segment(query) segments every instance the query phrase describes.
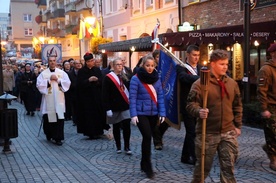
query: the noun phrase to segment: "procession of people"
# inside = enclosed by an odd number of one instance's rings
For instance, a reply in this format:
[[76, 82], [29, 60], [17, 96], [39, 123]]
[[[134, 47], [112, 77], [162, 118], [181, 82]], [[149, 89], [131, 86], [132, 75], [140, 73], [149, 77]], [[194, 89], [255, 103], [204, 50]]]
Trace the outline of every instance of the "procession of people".
[[[49, 53], [47, 63], [48, 67], [41, 65], [33, 66], [29, 63], [25, 63], [13, 70], [9, 63], [4, 66], [4, 91], [17, 96], [19, 102], [25, 106], [26, 111], [25, 115], [34, 116], [39, 110], [43, 116], [43, 129], [47, 140], [61, 146], [64, 141], [64, 121], [72, 120], [77, 132], [91, 140], [102, 138], [105, 132], [111, 132], [116, 148], [116, 153], [121, 154], [123, 149], [126, 155], [132, 155], [131, 144], [131, 124], [136, 125], [142, 135], [141, 148], [141, 157], [140, 166], [148, 178], [153, 179], [155, 175], [153, 166], [151, 162], [151, 152], [152, 140], [156, 150], [161, 150], [166, 146], [163, 142], [162, 138], [169, 125], [167, 121], [167, 109], [165, 103], [165, 94], [161, 79], [157, 70], [160, 50], [142, 56], [133, 73], [131, 68], [126, 67], [126, 57], [117, 57], [109, 58], [108, 68], [102, 68], [102, 61], [93, 54], [88, 52], [83, 55], [84, 62], [72, 58], [63, 62], [63, 68], [59, 69], [55, 53]], [[220, 182], [236, 182], [234, 171], [234, 166], [238, 156], [238, 144], [237, 139], [241, 132], [243, 107], [241, 94], [238, 84], [227, 74], [229, 61], [229, 56], [226, 51], [218, 49], [213, 51], [210, 55], [208, 68], [210, 72], [207, 101], [208, 105], [204, 107], [200, 73], [200, 48], [196, 45], [188, 45], [186, 52], [186, 58], [183, 62], [184, 66], [178, 63], [175, 68], [180, 84], [180, 112], [182, 116], [180, 123], [184, 121], [185, 135], [180, 161], [185, 164], [194, 165], [193, 183], [202, 182], [209, 174], [215, 154], [218, 153], [221, 170]], [[276, 72], [275, 60], [276, 56], [276, 44], [272, 44], [268, 49], [271, 59], [265, 63], [258, 74], [258, 97], [262, 109], [261, 114], [264, 119], [265, 126], [264, 130], [266, 143], [263, 147], [270, 161], [270, 168], [276, 172], [275, 105], [276, 98], [274, 83]], [[204, 136], [206, 146], [205, 150], [206, 154], [202, 158], [202, 142], [203, 136], [202, 125], [206, 119], [206, 130]], [[204, 177], [199, 176], [203, 173], [201, 164], [204, 164]], [[121, 143], [121, 129], [123, 133], [123, 140]]]

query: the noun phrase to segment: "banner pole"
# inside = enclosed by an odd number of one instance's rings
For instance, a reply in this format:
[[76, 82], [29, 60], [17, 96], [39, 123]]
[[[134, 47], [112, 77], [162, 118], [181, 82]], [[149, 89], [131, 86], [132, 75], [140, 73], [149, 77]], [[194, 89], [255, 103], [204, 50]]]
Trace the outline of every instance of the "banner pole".
[[159, 42], [159, 38], [154, 38], [156, 39], [152, 40], [152, 44], [153, 43], [159, 44], [162, 48], [163, 49], [171, 56], [176, 60], [174, 61], [176, 61], [181, 65], [184, 67], [185, 67], [184, 63], [178, 58], [169, 50], [161, 43]]

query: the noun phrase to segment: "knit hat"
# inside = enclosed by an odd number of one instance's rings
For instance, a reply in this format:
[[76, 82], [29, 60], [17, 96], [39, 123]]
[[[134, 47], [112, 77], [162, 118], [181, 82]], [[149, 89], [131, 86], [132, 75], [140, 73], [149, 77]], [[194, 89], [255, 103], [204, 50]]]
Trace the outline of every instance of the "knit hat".
[[92, 59], [93, 59], [93, 54], [88, 52], [83, 56], [83, 57], [85, 61]]
[[267, 51], [269, 52], [273, 52], [276, 51], [276, 43], [272, 44], [271, 45], [268, 49]]

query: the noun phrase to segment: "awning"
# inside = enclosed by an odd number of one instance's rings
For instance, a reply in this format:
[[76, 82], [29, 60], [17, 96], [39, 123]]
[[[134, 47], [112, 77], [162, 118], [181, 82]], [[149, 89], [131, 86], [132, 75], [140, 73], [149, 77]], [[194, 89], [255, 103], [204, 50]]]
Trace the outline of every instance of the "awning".
[[[170, 33], [166, 33], [161, 35], [163, 45], [164, 44], [168, 43], [168, 46], [172, 47], [176, 50], [181, 50], [188, 45], [193, 44], [207, 44], [211, 43], [216, 44], [214, 43], [224, 44], [222, 43], [228, 44], [232, 44], [237, 42], [242, 43], [244, 39], [244, 30], [243, 25], [238, 25], [236, 26], [221, 27], [219, 28], [205, 29], [193, 31], [184, 32]], [[271, 22], [253, 23], [250, 26], [250, 40], [251, 44], [256, 40], [260, 43], [273, 43], [276, 38], [276, 21], [269, 21]]]
[[[238, 26], [219, 27], [221, 28], [204, 29], [193, 31], [184, 32], [166, 33], [159, 35], [160, 41], [164, 46], [167, 42], [169, 47], [174, 47], [174, 50], [184, 50], [185, 47], [191, 44], [207, 44], [211, 43], [216, 44], [216, 43], [223, 44], [233, 44], [237, 42], [241, 44], [244, 40], [244, 30], [243, 25], [236, 25]], [[146, 37], [140, 38], [102, 44], [99, 45], [99, 50], [103, 50], [110, 52], [129, 52], [131, 47], [134, 45], [135, 51], [152, 51], [151, 35]], [[253, 23], [250, 26], [250, 40], [251, 44], [256, 40], [260, 43], [272, 43], [276, 38], [276, 21], [269, 21], [271, 22]]]
[[133, 39], [122, 41], [108, 43], [104, 44], [100, 44], [99, 46], [99, 50], [104, 50], [110, 52], [129, 52], [130, 50], [130, 48], [134, 47], [135, 49], [135, 51], [152, 51], [151, 35], [146, 37]]

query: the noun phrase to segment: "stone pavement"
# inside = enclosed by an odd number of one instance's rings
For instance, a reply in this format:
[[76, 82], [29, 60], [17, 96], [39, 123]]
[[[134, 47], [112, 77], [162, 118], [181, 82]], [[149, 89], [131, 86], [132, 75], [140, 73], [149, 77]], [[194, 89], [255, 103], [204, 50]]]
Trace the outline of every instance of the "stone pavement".
[[[140, 152], [141, 136], [138, 127], [132, 126], [131, 143], [132, 156], [124, 154], [116, 154], [115, 142], [105, 137], [95, 140], [88, 140], [85, 136], [76, 133], [76, 127], [72, 125], [72, 121], [65, 121], [65, 140], [63, 146], [57, 146], [47, 141], [42, 130], [38, 138], [39, 129], [41, 122], [41, 115], [37, 114], [33, 117], [25, 115], [24, 107], [20, 103], [13, 101], [10, 107], [18, 109], [18, 119], [19, 137], [12, 139], [11, 153], [0, 153], [0, 183], [13, 183], [54, 182], [52, 183], [65, 182], [95, 182], [99, 183], [128, 182], [140, 183], [151, 182], [164, 182], [168, 183], [179, 182], [190, 182], [192, 178], [193, 166], [180, 163], [180, 158], [185, 131], [184, 127], [179, 131], [169, 127], [164, 137], [164, 149], [161, 151], [152, 150], [152, 163], [156, 175], [154, 180], [147, 179], [144, 173], [140, 172]], [[240, 153], [236, 165], [235, 170], [237, 182], [244, 183], [276, 182], [276, 173], [269, 168], [269, 161], [261, 147], [264, 142], [263, 130], [243, 127], [241, 137], [239, 137]], [[214, 182], [219, 182], [219, 165], [216, 157], [209, 176], [205, 181], [209, 183]]]

